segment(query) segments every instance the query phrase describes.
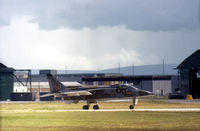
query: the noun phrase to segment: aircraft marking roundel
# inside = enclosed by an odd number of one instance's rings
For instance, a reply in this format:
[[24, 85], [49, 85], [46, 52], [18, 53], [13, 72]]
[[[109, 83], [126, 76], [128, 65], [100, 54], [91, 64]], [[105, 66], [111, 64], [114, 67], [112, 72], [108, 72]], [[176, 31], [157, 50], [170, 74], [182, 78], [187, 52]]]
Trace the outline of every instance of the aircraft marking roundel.
[[59, 89], [58, 85], [55, 85], [55, 90], [58, 91]]

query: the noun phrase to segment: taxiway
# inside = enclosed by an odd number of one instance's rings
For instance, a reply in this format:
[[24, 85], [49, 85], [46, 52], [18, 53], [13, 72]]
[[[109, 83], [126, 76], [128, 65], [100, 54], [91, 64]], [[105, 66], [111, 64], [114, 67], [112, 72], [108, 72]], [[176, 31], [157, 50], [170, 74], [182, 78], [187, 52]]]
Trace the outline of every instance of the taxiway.
[[133, 110], [127, 109], [108, 109], [92, 110], [94, 109], [87, 110], [77, 109], [79, 110], [74, 109], [76, 110], [0, 110], [0, 112], [10, 112], [10, 113], [14, 112], [12, 113], [17, 112], [111, 112], [126, 111], [141, 111], [156, 112], [200, 112], [200, 108], [168, 108], [166, 109], [131, 109]]

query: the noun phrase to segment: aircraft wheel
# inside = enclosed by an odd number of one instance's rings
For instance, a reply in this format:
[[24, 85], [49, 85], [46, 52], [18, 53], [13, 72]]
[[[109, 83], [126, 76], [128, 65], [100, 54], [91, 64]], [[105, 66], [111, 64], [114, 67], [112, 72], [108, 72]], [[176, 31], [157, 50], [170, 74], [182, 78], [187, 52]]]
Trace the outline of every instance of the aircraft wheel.
[[99, 109], [99, 106], [98, 105], [94, 105], [93, 108], [94, 109]]
[[134, 107], [135, 106], [131, 105], [130, 104], [129, 109], [134, 109]]
[[88, 105], [84, 105], [83, 108], [83, 110], [88, 110], [89, 108], [89, 106]]

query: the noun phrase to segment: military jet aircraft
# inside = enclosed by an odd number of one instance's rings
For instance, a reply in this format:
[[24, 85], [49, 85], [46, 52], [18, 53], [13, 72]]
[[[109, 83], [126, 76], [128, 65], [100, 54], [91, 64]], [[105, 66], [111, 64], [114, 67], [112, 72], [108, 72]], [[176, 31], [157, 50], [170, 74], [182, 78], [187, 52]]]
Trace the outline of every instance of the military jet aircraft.
[[77, 104], [80, 100], [86, 101], [88, 103], [82, 107], [85, 110], [89, 109], [91, 103], [95, 103], [95, 106], [94, 104], [93, 109], [99, 109], [99, 106], [97, 102], [99, 100], [111, 99], [128, 98], [132, 98], [133, 100], [133, 104], [129, 106], [130, 109], [134, 109], [134, 108], [137, 103], [137, 99], [135, 99], [139, 96], [144, 96], [153, 95], [152, 92], [147, 91], [139, 89], [133, 86], [126, 84], [117, 85], [113, 85], [109, 87], [85, 88], [86, 87], [74, 88], [70, 88], [66, 86], [65, 86], [55, 77], [51, 74], [47, 74], [47, 78], [49, 83], [51, 93], [40, 96], [41, 97], [45, 97], [49, 96], [60, 97], [68, 103], [68, 104], [73, 103]]

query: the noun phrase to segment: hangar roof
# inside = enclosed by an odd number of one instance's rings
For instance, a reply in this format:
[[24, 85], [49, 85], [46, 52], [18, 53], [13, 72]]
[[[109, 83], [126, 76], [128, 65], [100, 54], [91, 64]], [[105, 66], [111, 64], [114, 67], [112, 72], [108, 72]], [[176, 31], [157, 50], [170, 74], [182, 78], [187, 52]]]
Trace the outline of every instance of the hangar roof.
[[14, 68], [9, 68], [4, 65], [5, 64], [0, 63], [0, 72], [13, 72], [14, 70]]
[[7, 68], [4, 64], [0, 63], [0, 68]]
[[200, 68], [200, 49], [199, 49], [196, 51], [188, 57], [179, 65], [178, 66], [177, 68], [179, 69], [183, 69], [196, 68]]

